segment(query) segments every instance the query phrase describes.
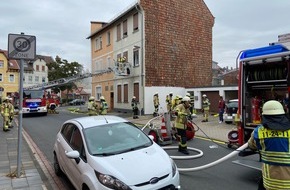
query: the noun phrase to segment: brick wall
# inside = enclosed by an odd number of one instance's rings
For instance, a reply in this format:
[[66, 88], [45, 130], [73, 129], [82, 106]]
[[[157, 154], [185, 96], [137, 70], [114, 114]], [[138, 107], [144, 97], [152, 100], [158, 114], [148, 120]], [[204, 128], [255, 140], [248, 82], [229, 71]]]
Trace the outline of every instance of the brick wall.
[[206, 5], [202, 0], [170, 0], [166, 1], [156, 0], [141, 0], [140, 2], [144, 11], [145, 39], [145, 77], [146, 86], [168, 86], [191, 87], [210, 86], [212, 79], [212, 28], [214, 23], [214, 19]]
[[238, 85], [238, 77], [237, 79], [238, 74], [238, 70], [236, 71], [234, 71], [224, 74], [223, 78], [224, 82], [224, 85]]

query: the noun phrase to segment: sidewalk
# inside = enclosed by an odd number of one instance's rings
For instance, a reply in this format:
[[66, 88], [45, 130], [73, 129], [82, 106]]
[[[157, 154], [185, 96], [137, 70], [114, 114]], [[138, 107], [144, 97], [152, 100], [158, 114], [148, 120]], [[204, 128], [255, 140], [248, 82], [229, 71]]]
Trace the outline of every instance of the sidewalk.
[[[56, 183], [51, 174], [52, 171], [47, 171], [46, 163], [43, 162], [42, 153], [38, 150], [36, 145], [30, 139], [24, 130], [22, 130], [21, 149], [21, 169], [20, 176], [17, 178], [17, 168], [18, 146], [18, 128], [16, 124], [9, 132], [3, 132], [1, 126], [0, 137], [0, 146], [1, 150], [0, 161], [0, 190], [48, 190], [61, 189], [59, 184]], [[219, 124], [217, 117], [209, 116], [209, 122], [203, 123], [202, 121], [202, 115], [198, 115], [193, 120], [200, 129], [196, 133], [196, 137], [203, 137], [224, 142], [228, 142], [227, 133], [236, 127], [232, 124]], [[137, 119], [133, 119], [132, 115], [128, 113], [110, 113], [110, 115], [116, 115], [125, 118], [133, 123], [141, 125], [145, 125], [154, 116], [150, 115], [141, 116]], [[2, 123], [2, 119], [0, 116], [0, 123]]]

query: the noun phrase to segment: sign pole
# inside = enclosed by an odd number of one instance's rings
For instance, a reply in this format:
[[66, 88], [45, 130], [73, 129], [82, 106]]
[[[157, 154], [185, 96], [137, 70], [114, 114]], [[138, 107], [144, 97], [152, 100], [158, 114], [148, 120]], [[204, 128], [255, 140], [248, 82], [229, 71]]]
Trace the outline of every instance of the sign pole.
[[17, 165], [17, 177], [19, 178], [21, 174], [21, 160], [22, 148], [21, 150], [22, 144], [22, 120], [23, 110], [22, 112], [23, 104], [22, 106], [23, 98], [23, 81], [24, 65], [24, 61], [25, 60], [21, 59], [20, 69], [20, 73], [19, 84], [20, 84], [19, 89], [19, 97], [20, 95], [19, 102], [19, 116], [18, 114], [19, 119], [18, 136], [18, 145]]

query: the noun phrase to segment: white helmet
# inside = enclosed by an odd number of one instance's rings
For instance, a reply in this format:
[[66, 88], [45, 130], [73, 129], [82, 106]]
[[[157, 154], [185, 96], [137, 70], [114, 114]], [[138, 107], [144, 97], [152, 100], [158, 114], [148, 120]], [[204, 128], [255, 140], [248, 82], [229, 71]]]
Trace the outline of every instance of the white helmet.
[[184, 96], [186, 97], [183, 97], [182, 101], [184, 102], [188, 101], [189, 103], [190, 99], [188, 96]]
[[137, 97], [134, 96], [131, 98], [135, 99]]
[[207, 95], [205, 94], [203, 94], [202, 97], [207, 97]]
[[94, 100], [95, 98], [96, 97], [92, 96], [88, 99], [90, 100]]
[[280, 115], [285, 114], [285, 112], [281, 103], [275, 100], [271, 100], [269, 101], [268, 101], [263, 105], [262, 112], [263, 110], [262, 115]]
[[169, 95], [173, 95], [173, 92], [170, 92]]
[[186, 96], [190, 97], [190, 93], [186, 93]]
[[105, 100], [104, 96], [102, 96], [101, 95], [100, 100]]

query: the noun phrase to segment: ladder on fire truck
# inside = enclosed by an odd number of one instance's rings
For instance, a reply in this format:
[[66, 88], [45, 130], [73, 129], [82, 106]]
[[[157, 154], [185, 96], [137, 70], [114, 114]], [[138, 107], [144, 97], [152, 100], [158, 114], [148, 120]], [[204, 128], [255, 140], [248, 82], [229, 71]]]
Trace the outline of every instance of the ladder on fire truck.
[[63, 78], [55, 80], [40, 84], [33, 85], [28, 87], [24, 87], [23, 89], [25, 90], [40, 89], [46, 89], [70, 83], [75, 81], [80, 80], [91, 77], [114, 71], [110, 68], [106, 70], [102, 70], [95, 73], [88, 73], [80, 74], [73, 76], [65, 78]]
[[96, 71], [95, 73], [86, 73], [80, 74], [73, 76], [65, 78], [61, 78], [53, 81], [45, 82], [47, 83], [38, 84], [23, 88], [24, 90], [41, 89], [48, 89], [53, 87], [62, 85], [76, 81], [91, 77], [100, 75], [105, 73], [114, 72], [116, 76], [129, 76], [132, 69], [132, 65], [128, 62], [116, 61], [115, 64], [116, 65], [112, 68], [109, 67], [108, 69]]

